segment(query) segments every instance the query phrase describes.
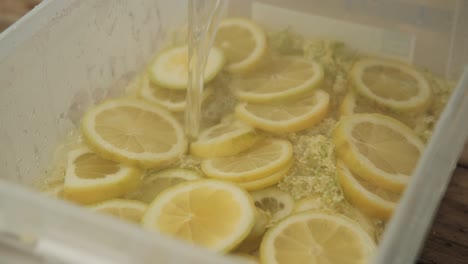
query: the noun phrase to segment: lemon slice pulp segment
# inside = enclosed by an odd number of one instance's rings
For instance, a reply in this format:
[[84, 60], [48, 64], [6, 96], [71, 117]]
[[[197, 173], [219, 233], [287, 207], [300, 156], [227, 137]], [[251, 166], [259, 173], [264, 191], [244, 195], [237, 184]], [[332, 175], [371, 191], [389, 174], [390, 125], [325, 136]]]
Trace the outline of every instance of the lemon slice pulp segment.
[[324, 72], [322, 66], [315, 62], [295, 57], [273, 57], [254, 72], [235, 79], [230, 83], [230, 87], [237, 98], [243, 101], [254, 103], [278, 102], [295, 99], [312, 90], [320, 86], [324, 78]]
[[148, 229], [156, 231], [220, 252], [227, 252], [237, 246], [243, 239], [247, 237], [255, 222], [255, 209], [252, 200], [244, 190], [230, 183], [212, 180], [199, 180], [179, 184], [161, 193], [152, 203], [143, 218], [143, 226]]
[[147, 208], [147, 204], [139, 201], [130, 200], [122, 199], [111, 199], [113, 200], [108, 200], [101, 203], [90, 206], [90, 209], [97, 212], [107, 214], [118, 218], [124, 220], [139, 224]]
[[[188, 85], [188, 46], [181, 46], [162, 51], [159, 55], [149, 67], [148, 71], [151, 82], [164, 88], [180, 90], [186, 90]], [[203, 81], [207, 83], [214, 79], [218, 73], [222, 70], [225, 62], [225, 58], [223, 52], [219, 49], [215, 47], [212, 47], [208, 55], [205, 70]]]
[[244, 18], [226, 18], [220, 24], [215, 38], [214, 45], [215, 45], [223, 50], [227, 60], [226, 68], [229, 72], [236, 73], [240, 73], [249, 71], [255, 68], [261, 61], [267, 53], [267, 42], [266, 35], [262, 28], [252, 21]]
[[320, 196], [316, 194], [313, 194], [308, 197], [304, 198], [301, 199], [296, 202], [294, 210], [295, 213], [299, 213], [314, 210], [312, 211], [317, 211], [322, 209], [326, 207], [322, 201]]
[[239, 153], [251, 147], [259, 138], [254, 128], [247, 125], [239, 121], [235, 121], [233, 122], [223, 122], [208, 129], [202, 132], [196, 141], [190, 144], [190, 151], [193, 155], [201, 157], [218, 157], [234, 155]]
[[363, 212], [370, 216], [385, 220], [389, 220], [393, 212], [400, 197], [400, 195], [375, 186], [353, 174], [346, 166], [343, 162], [338, 162], [337, 169], [337, 179], [346, 198], [349, 202]]
[[340, 264], [344, 263], [355, 264], [366, 264], [375, 250], [375, 245], [373, 241], [365, 231], [356, 223], [348, 218], [324, 213], [312, 212], [306, 212], [293, 215], [287, 218], [269, 230], [265, 235], [260, 248], [260, 255], [262, 263], [281, 264], [299, 264], [306, 263], [329, 264]]
[[260, 190], [271, 186], [276, 184], [282, 180], [287, 174], [293, 165], [293, 162], [290, 162], [290, 163], [286, 165], [278, 171], [276, 172], [271, 175], [255, 180], [250, 181], [236, 182], [237, 185], [245, 189], [245, 190], [252, 191]]
[[170, 169], [165, 169], [158, 171], [150, 173], [143, 179], [143, 183], [141, 187], [137, 190], [129, 195], [128, 194], [128, 198], [142, 201], [146, 203], [151, 203], [161, 192], [170, 187], [183, 182], [195, 180], [202, 179], [201, 173], [188, 169], [172, 168]]
[[289, 215], [293, 212], [295, 206], [295, 202], [292, 196], [286, 192], [279, 190], [276, 186], [252, 192], [251, 193], [254, 200], [254, 203], [257, 208], [265, 212], [270, 215], [270, 219], [269, 226], [270, 226], [281, 220]]
[[275, 104], [263, 104], [241, 103], [236, 106], [235, 112], [237, 117], [241, 120], [257, 128], [271, 132], [296, 132], [310, 127], [321, 121], [327, 114], [329, 106], [329, 96], [325, 91], [318, 90], [307, 96], [302, 99]]
[[134, 190], [141, 184], [141, 173], [139, 169], [115, 162], [101, 157], [86, 147], [81, 147], [69, 152], [63, 190], [63, 196], [68, 200], [83, 204], [87, 204], [99, 202], [109, 199], [118, 197]]
[[[138, 90], [138, 94], [140, 98], [151, 103], [154, 103], [172, 112], [181, 112], [185, 110], [186, 104], [186, 90], [176, 90], [163, 88], [154, 84], [150, 82], [148, 76], [144, 75], [141, 80], [141, 84]], [[213, 88], [209, 86], [203, 88], [202, 101], [206, 100], [213, 92]]]
[[182, 126], [176, 120], [170, 113], [161, 108], [141, 100], [133, 99], [112, 99], [104, 102], [90, 109], [85, 115], [82, 121], [82, 129], [83, 135], [88, 144], [97, 152], [108, 159], [119, 161], [124, 163], [138, 165], [144, 167], [156, 167], [168, 164], [176, 160], [186, 151], [187, 143]]
[[208, 176], [214, 178], [236, 182], [246, 182], [260, 179], [273, 174], [279, 171], [292, 161], [293, 155], [292, 145], [289, 141], [281, 139], [266, 139], [259, 142], [247, 150], [236, 155], [232, 156], [207, 159], [202, 161], [201, 166], [204, 173]]
[[380, 187], [397, 192], [403, 191], [424, 149], [424, 144], [414, 133], [410, 128], [397, 120], [387, 116], [379, 114], [354, 114], [342, 118], [334, 129], [332, 137], [338, 157], [355, 173], [359, 176]]
[[355, 63], [350, 73], [350, 79], [352, 84], [358, 93], [377, 103], [397, 111], [418, 111], [424, 109], [430, 101], [431, 97], [431, 89], [428, 82], [421, 73], [410, 66], [400, 62], [380, 59], [364, 59]]

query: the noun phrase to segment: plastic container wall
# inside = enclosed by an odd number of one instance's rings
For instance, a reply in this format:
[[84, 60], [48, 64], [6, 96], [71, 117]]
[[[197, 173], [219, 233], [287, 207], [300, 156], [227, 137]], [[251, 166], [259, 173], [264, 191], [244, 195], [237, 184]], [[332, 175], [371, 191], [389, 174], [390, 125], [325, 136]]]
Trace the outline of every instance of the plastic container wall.
[[[70, 130], [74, 129], [83, 111], [90, 105], [106, 97], [118, 94], [131, 78], [142, 69], [151, 57], [162, 45], [170, 30], [183, 24], [186, 19], [187, 1], [142, 0], [138, 1], [112, 0], [50, 0], [44, 2], [24, 19], [3, 33], [0, 38], [0, 165], [0, 241], [11, 238], [8, 243], [16, 245], [21, 250], [71, 263], [80, 263], [80, 256], [88, 256], [87, 263], [153, 263], [154, 258], [164, 263], [229, 263], [228, 259], [205, 253], [187, 245], [157, 235], [151, 236], [141, 230], [107, 217], [98, 216], [64, 202], [51, 200], [18, 185], [30, 185], [42, 175], [54, 149]], [[468, 89], [467, 72], [461, 77], [468, 59], [468, 2], [461, 0], [437, 1], [402, 0], [390, 1], [345, 0], [249, 1], [230, 1], [229, 15], [250, 16], [268, 28], [282, 28], [289, 26], [305, 36], [339, 39], [365, 51], [408, 61], [458, 82], [457, 89], [440, 121], [397, 212], [389, 225], [374, 263], [412, 263], [447, 184], [459, 153], [467, 136]]]
[[270, 0], [259, 0], [255, 1], [231, 1], [231, 14], [236, 15], [251, 14], [253, 18], [269, 28], [282, 28], [289, 26], [300, 33], [313, 38], [325, 38], [342, 40], [351, 45], [367, 52], [398, 58], [412, 63], [455, 80], [459, 78], [468, 60], [468, 41], [466, 24], [468, 24], [468, 6], [466, 1], [452, 0], [443, 1], [433, 0], [382, 0], [378, 1], [358, 0], [300, 0], [292, 1]]
[[46, 1], [38, 7], [19, 25], [15, 25], [4, 33], [0, 53], [0, 106], [1, 118], [0, 143], [5, 149], [0, 154], [2, 178], [27, 184], [32, 183], [46, 166], [53, 150], [64, 137], [77, 123], [84, 109], [105, 97], [117, 94], [137, 72], [141, 70], [162, 42], [169, 30], [183, 23], [186, 18], [186, 1], [140, 1], [133, 3], [126, 1], [67, 1]]

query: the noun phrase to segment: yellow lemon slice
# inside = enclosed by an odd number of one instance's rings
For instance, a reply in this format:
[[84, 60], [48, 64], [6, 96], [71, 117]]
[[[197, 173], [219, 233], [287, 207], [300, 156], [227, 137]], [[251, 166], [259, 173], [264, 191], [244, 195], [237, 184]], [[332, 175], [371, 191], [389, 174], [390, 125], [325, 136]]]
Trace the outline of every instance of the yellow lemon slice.
[[[186, 104], [186, 91], [176, 90], [163, 88], [154, 84], [150, 82], [148, 76], [146, 75], [142, 77], [141, 85], [138, 91], [139, 97], [148, 102], [156, 104], [172, 112], [181, 112], [185, 110]], [[204, 88], [202, 96], [202, 101], [206, 100], [213, 92], [213, 88], [209, 86]]]
[[353, 91], [349, 91], [345, 96], [341, 102], [339, 108], [339, 113], [342, 115], [349, 115], [357, 113], [371, 113], [375, 111], [357, 111], [356, 96], [354, 92]]
[[248, 235], [255, 223], [255, 208], [249, 195], [242, 189], [230, 183], [212, 180], [198, 180], [179, 184], [161, 193], [152, 203], [143, 218], [143, 226], [148, 229], [156, 231], [220, 252], [227, 252], [237, 246]]
[[373, 104], [366, 99], [352, 91], [350, 91], [345, 97], [342, 101], [339, 107], [339, 112], [343, 115], [348, 115], [360, 113], [377, 113], [389, 116], [398, 120], [413, 129], [416, 135], [417, 135], [422, 139], [427, 141], [427, 134], [426, 130], [430, 131], [429, 127], [430, 125], [424, 121], [427, 117], [427, 115], [416, 113], [417, 114], [410, 112], [406, 113], [402, 112], [395, 112], [388, 109], [377, 104]]
[[277, 102], [294, 99], [300, 97], [306, 93], [320, 86], [324, 78], [324, 70], [318, 63], [300, 58], [296, 57], [273, 57], [260, 68], [254, 72], [244, 75], [240, 78], [235, 78], [230, 82], [230, 87], [237, 98], [243, 101], [254, 103]]
[[166, 169], [159, 171], [153, 172], [148, 175], [144, 178], [142, 186], [136, 191], [127, 196], [128, 198], [142, 201], [146, 203], [152, 202], [156, 196], [166, 189], [170, 187], [183, 182], [195, 180], [202, 179], [202, 176], [198, 172], [188, 169], [184, 169], [174, 168], [172, 169]]
[[347, 202], [343, 202], [345, 203], [341, 203], [338, 207], [338, 211], [345, 216], [355, 221], [368, 233], [370, 237], [374, 239], [374, 241], [377, 241], [378, 237], [376, 228], [376, 224], [374, 222], [374, 218], [365, 213], [357, 208], [351, 204]]
[[273, 174], [256, 180], [240, 182], [236, 182], [237, 185], [245, 189], [245, 190], [252, 191], [260, 190], [271, 186], [276, 184], [282, 180], [287, 174], [291, 168], [293, 164], [293, 162], [291, 162], [285, 166], [281, 169]]
[[220, 24], [215, 38], [214, 45], [222, 49], [226, 57], [227, 61], [226, 70], [233, 73], [240, 73], [249, 71], [255, 68], [267, 53], [267, 42], [266, 35], [262, 28], [253, 21], [243, 18], [228, 18], [223, 20]]
[[254, 128], [249, 126], [242, 122], [238, 121], [231, 122], [223, 122], [210, 128], [209, 128], [201, 133], [197, 140], [190, 145], [190, 151], [193, 155], [206, 158], [228, 156], [237, 154], [251, 147], [259, 138]]
[[[188, 46], [181, 46], [179, 47], [171, 48], [163, 51], [154, 61], [150, 66], [148, 70], [151, 82], [164, 88], [180, 90], [186, 90], [188, 83]], [[221, 71], [225, 63], [225, 59], [223, 51], [213, 46], [209, 52], [207, 59], [203, 81], [207, 83], [214, 79], [219, 72]]]
[[139, 201], [122, 199], [111, 199], [113, 200], [108, 200], [101, 203], [90, 206], [88, 207], [93, 211], [110, 215], [116, 217], [120, 219], [139, 224], [148, 206], [144, 203]]
[[141, 100], [133, 99], [116, 99], [106, 101], [90, 109], [83, 118], [82, 123], [82, 129], [83, 135], [89, 145], [104, 157], [129, 164], [133, 164], [145, 167], [154, 167], [166, 165], [176, 160], [186, 151], [187, 143], [182, 126], [176, 120], [170, 113], [161, 108]]
[[[348, 203], [340, 203], [337, 208], [339, 213], [344, 215], [360, 224], [363, 229], [372, 237], [370, 238], [375, 238], [375, 229], [374, 224], [370, 218], [362, 213], [357, 209]], [[333, 213], [333, 211], [328, 208], [321, 199], [320, 195], [315, 194], [308, 197], [302, 199], [296, 202], [295, 206], [294, 213], [299, 213], [309, 211]]]
[[321, 121], [327, 114], [329, 106], [329, 96], [325, 91], [318, 90], [303, 98], [298, 100], [285, 102], [278, 104], [263, 104], [241, 103], [236, 106], [235, 113], [239, 119], [252, 126], [266, 131], [275, 132], [296, 132], [310, 127]]
[[424, 144], [414, 133], [410, 128], [397, 120], [387, 116], [379, 114], [356, 114], [343, 117], [333, 131], [333, 141], [337, 154], [354, 173], [380, 187], [397, 192], [403, 191], [424, 149]]
[[295, 205], [294, 211], [295, 213], [299, 213], [313, 210], [317, 211], [326, 208], [326, 207], [322, 201], [321, 196], [316, 194], [314, 195], [310, 195], [309, 197], [303, 198], [297, 201]]
[[289, 215], [293, 212], [295, 206], [295, 202], [293, 198], [290, 194], [280, 190], [276, 187], [272, 187], [265, 189], [251, 192], [252, 198], [253, 196], [255, 206], [259, 209], [265, 212], [270, 216], [270, 220], [267, 226], [270, 226], [283, 219]]
[[260, 249], [260, 257], [262, 263], [281, 264], [301, 264], [306, 263], [329, 264], [340, 264], [344, 263], [355, 264], [367, 264], [375, 250], [375, 245], [373, 241], [365, 231], [355, 222], [345, 217], [325, 213], [313, 212], [306, 212], [293, 215], [287, 218], [266, 232], [262, 241]]
[[103, 158], [86, 147], [81, 147], [69, 152], [63, 190], [63, 195], [69, 200], [84, 204], [94, 203], [121, 196], [136, 189], [141, 183], [141, 173], [138, 169]]
[[397, 111], [418, 111], [425, 108], [429, 103], [431, 99], [431, 89], [428, 82], [421, 73], [409, 65], [395, 61], [379, 59], [363, 59], [354, 64], [349, 75], [351, 83], [359, 94], [377, 103]]
[[289, 141], [281, 139], [266, 139], [257, 143], [246, 151], [233, 156], [208, 159], [202, 161], [201, 166], [202, 171], [208, 176], [214, 178], [236, 182], [246, 182], [260, 179], [271, 175], [281, 170], [292, 161], [293, 155], [292, 145]]
[[252, 229], [249, 234], [235, 250], [236, 253], [249, 253], [258, 249], [260, 245], [261, 240], [263, 237], [263, 235], [269, 226], [270, 221], [271, 217], [270, 214], [258, 208], [257, 207], [256, 214], [256, 218], [255, 223]]
[[337, 169], [337, 179], [344, 194], [347, 200], [363, 212], [370, 216], [386, 220], [390, 218], [400, 197], [400, 195], [380, 188], [353, 174], [346, 166], [343, 162], [338, 162]]
[[64, 185], [62, 184], [56, 184], [52, 186], [49, 186], [43, 190], [41, 191], [47, 196], [62, 199], [64, 199]]

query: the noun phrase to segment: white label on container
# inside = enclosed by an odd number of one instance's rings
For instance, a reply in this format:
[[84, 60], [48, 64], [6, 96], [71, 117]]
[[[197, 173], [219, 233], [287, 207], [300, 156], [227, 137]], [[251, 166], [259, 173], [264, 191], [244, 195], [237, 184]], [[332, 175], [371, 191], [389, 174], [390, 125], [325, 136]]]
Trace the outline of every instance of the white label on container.
[[405, 61], [412, 62], [415, 44], [415, 36], [411, 34], [367, 25], [359, 24], [353, 22], [315, 15], [309, 14], [288, 9], [257, 2], [254, 2], [252, 8], [252, 18], [262, 24], [273, 29], [280, 29], [286, 26], [290, 26], [297, 32], [307, 37], [333, 39], [344, 41], [351, 46], [367, 53], [381, 55], [400, 59]]

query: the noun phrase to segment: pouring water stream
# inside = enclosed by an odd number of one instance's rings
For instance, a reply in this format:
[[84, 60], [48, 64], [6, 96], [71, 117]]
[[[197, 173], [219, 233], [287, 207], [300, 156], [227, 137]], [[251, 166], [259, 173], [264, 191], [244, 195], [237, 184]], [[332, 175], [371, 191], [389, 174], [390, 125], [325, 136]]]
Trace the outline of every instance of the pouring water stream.
[[201, 109], [203, 86], [203, 77], [208, 55], [214, 39], [220, 20], [222, 12], [227, 4], [227, 0], [189, 0], [188, 19], [188, 70], [189, 78], [188, 87], [186, 99], [185, 124], [187, 136], [192, 140], [197, 138], [199, 133], [201, 120]]

